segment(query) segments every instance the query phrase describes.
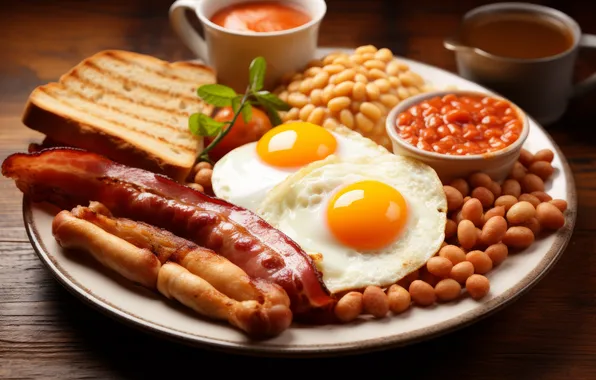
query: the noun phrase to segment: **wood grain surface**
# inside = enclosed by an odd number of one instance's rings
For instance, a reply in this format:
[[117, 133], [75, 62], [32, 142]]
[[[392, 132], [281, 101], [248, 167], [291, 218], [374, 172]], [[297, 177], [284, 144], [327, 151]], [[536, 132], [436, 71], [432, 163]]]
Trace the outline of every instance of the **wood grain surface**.
[[[596, 92], [573, 100], [565, 116], [548, 130], [571, 164], [577, 186], [579, 206], [576, 228], [566, 252], [551, 272], [530, 291], [502, 311], [473, 325], [431, 341], [399, 349], [343, 358], [293, 360], [245, 357], [192, 348], [151, 336], [116, 322], [82, 303], [58, 284], [34, 254], [23, 228], [21, 194], [10, 180], [0, 179], [0, 379], [67, 379], [73, 378], [134, 379], [193, 377], [232, 375], [270, 377], [327, 375], [342, 378], [358, 373], [371, 378], [495, 379], [596, 379], [596, 155]], [[26, 150], [27, 143], [41, 141], [41, 135], [22, 126], [20, 117], [29, 93], [38, 85], [54, 80], [85, 57], [105, 48], [127, 49], [171, 60], [189, 59], [191, 55], [172, 32], [166, 17], [171, 0], [81, 1], [22, 0], [0, 3], [0, 160], [13, 152]], [[328, 12], [321, 27], [320, 46], [354, 47], [369, 43], [389, 48], [396, 54], [455, 71], [453, 55], [442, 47], [442, 38], [454, 32], [463, 13], [483, 2], [473, 0], [447, 1], [374, 1], [328, 0]], [[596, 2], [567, 0], [542, 2], [567, 13], [576, 19], [586, 33], [596, 33]], [[596, 70], [596, 52], [587, 50], [580, 53], [575, 76], [578, 81]]]

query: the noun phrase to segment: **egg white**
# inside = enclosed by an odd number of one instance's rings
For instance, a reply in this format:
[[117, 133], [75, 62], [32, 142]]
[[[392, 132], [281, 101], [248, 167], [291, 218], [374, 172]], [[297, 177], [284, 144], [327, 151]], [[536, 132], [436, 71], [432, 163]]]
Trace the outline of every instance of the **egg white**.
[[[257, 143], [253, 142], [239, 147], [231, 151], [223, 157], [214, 165], [212, 179], [212, 188], [216, 196], [236, 205], [255, 211], [271, 189], [290, 175], [298, 171], [301, 167], [291, 168], [283, 168], [271, 166], [259, 158], [256, 147]], [[354, 157], [367, 156], [371, 157], [389, 153], [386, 149], [360, 134], [345, 127], [337, 127], [330, 131], [337, 140], [337, 146], [336, 155], [342, 157]]]
[[[388, 153], [374, 157], [346, 158], [332, 156], [308, 165], [287, 178], [270, 192], [257, 210], [265, 220], [286, 234], [312, 255], [328, 289], [333, 293], [362, 288], [370, 285], [389, 286], [423, 265], [437, 252], [444, 239], [447, 205], [443, 187], [435, 171], [427, 165], [409, 158]], [[326, 212], [329, 199], [344, 186], [361, 180], [379, 180], [397, 189], [407, 201], [408, 217], [402, 232], [394, 242], [381, 249], [370, 251], [360, 251], [344, 245], [331, 234], [326, 222]]]

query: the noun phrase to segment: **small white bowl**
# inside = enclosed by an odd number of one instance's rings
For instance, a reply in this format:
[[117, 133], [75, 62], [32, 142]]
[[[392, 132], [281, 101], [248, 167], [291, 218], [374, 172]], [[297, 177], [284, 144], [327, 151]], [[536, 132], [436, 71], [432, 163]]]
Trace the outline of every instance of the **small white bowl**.
[[[391, 110], [386, 120], [386, 131], [392, 142], [393, 153], [411, 157], [430, 165], [436, 172], [444, 184], [456, 178], [465, 178], [475, 172], [486, 172], [494, 181], [501, 182], [506, 178], [514, 164], [518, 159], [523, 145], [529, 135], [529, 121], [527, 115], [518, 107], [510, 101], [500, 96], [485, 92], [458, 90], [450, 90], [446, 91], [437, 91], [420, 94], [404, 100]], [[410, 144], [402, 139], [395, 128], [397, 116], [412, 106], [434, 97], [441, 97], [449, 94], [479, 96], [488, 96], [506, 101], [510, 103], [523, 124], [520, 136], [514, 143], [499, 151], [482, 154], [460, 156], [456, 155], [449, 155], [422, 150]]]

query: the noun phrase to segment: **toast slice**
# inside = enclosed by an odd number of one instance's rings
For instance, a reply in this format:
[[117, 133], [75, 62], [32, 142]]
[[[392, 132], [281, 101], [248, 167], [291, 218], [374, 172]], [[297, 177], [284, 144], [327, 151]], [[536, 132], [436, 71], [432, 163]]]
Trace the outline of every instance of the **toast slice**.
[[194, 165], [196, 158], [203, 148], [203, 141], [188, 131], [188, 117], [195, 112], [212, 113], [212, 107], [201, 100], [196, 94], [197, 86], [216, 82], [215, 72], [208, 67], [197, 63], [185, 62], [170, 63], [147, 55], [117, 50], [106, 50], [98, 53], [84, 60], [60, 78], [59, 82], [39, 86], [31, 93], [22, 118], [23, 123], [30, 128], [41, 132], [51, 139], [66, 145], [81, 148], [101, 154], [124, 164], [164, 174], [178, 181], [184, 181]]

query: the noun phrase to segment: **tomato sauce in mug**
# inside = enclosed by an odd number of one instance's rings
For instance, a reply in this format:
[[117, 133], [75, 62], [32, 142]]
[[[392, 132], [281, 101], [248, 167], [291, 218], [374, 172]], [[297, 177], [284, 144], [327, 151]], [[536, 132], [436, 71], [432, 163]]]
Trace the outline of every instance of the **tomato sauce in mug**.
[[225, 7], [217, 12], [212, 16], [211, 21], [216, 24], [227, 29], [239, 31], [270, 32], [286, 30], [298, 27], [309, 22], [310, 18], [306, 13], [293, 7], [276, 2], [245, 2]]
[[521, 135], [523, 123], [514, 108], [508, 101], [487, 96], [477, 96], [448, 94], [442, 97], [433, 97], [411, 107], [397, 116], [396, 123], [396, 129], [401, 138], [410, 144], [423, 150], [450, 155], [466, 155], [483, 154], [500, 150], [514, 143]]

